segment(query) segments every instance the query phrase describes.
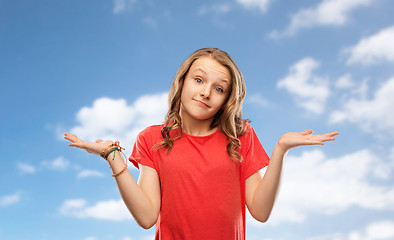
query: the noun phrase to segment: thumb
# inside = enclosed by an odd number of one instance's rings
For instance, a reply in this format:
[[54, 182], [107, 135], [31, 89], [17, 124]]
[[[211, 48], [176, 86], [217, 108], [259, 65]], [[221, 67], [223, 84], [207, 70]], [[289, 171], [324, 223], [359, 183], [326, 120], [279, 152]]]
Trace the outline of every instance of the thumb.
[[312, 129], [309, 129], [302, 131], [301, 134], [304, 135], [312, 134], [313, 132], [313, 130]]
[[70, 147], [74, 147], [83, 148], [84, 147], [83, 144], [79, 143], [70, 143], [69, 145]]

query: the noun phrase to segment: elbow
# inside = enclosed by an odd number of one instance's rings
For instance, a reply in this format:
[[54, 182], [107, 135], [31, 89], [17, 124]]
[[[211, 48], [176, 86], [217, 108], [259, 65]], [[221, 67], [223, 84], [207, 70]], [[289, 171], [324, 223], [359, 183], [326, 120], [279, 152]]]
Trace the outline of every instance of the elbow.
[[147, 229], [145, 230], [152, 228], [156, 223], [156, 221], [137, 221], [137, 224], [144, 229]]
[[139, 226], [146, 230], [147, 230], [154, 226], [154, 224], [139, 224]]
[[141, 211], [137, 213], [139, 214], [134, 213], [134, 214], [130, 211], [135, 221], [141, 228], [145, 229], [149, 229], [153, 227], [156, 223], [159, 217], [159, 211]]
[[258, 219], [257, 220], [262, 223], [266, 223], [268, 221], [269, 217], [270, 216], [265, 216], [267, 217], [263, 217]]
[[146, 215], [143, 216], [145, 217], [139, 218], [134, 217], [134, 220], [135, 218], [137, 224], [144, 229], [149, 229], [153, 227], [156, 223], [158, 219], [159, 213], [152, 215], [149, 217]]
[[262, 223], [266, 223], [268, 220], [270, 216], [270, 213], [263, 213], [259, 214], [251, 214], [253, 218]]

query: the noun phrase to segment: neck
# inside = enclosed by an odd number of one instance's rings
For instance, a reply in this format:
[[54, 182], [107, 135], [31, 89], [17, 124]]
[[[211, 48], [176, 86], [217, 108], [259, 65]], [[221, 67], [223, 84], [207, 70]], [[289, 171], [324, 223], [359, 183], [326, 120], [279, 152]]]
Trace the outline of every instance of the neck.
[[182, 110], [181, 108], [180, 114], [182, 121], [182, 131], [188, 134], [195, 136], [204, 136], [209, 135], [214, 132], [215, 132], [217, 128], [211, 128], [211, 124], [213, 120], [214, 119], [209, 119], [203, 120], [195, 119], [190, 116], [186, 114], [182, 114]]
[[190, 135], [197, 136], [206, 136], [211, 134], [215, 132], [217, 130], [216, 126], [215, 128], [211, 128], [209, 124], [208, 127], [204, 126], [197, 126], [193, 124], [189, 125], [182, 122], [182, 131]]

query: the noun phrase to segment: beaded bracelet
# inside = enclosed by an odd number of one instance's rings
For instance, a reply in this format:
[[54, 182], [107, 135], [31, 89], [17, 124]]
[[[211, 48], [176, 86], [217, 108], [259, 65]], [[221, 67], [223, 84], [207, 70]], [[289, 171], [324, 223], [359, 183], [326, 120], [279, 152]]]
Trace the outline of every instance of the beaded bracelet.
[[[124, 148], [119, 145], [120, 143], [121, 142], [117, 141], [113, 143], [105, 149], [104, 149], [100, 155], [102, 157], [106, 160], [107, 160], [107, 157], [113, 152], [118, 151], [122, 153], [125, 158], [125, 166], [120, 172], [112, 174], [113, 177], [116, 177], [121, 174], [126, 170], [128, 166], [127, 162], [127, 158], [123, 152], [121, 151], [126, 149]], [[113, 160], [115, 159], [115, 154], [114, 152], [112, 161]]]
[[107, 158], [110, 152], [116, 151], [114, 149], [118, 150], [118, 151], [122, 152], [122, 148], [124, 151], [125, 149], [119, 145], [120, 143], [121, 142], [117, 141], [116, 142], [111, 144], [110, 146], [103, 150], [103, 152], [99, 155], [102, 157], [107, 160]]
[[[107, 154], [106, 154], [104, 158], [107, 159], [107, 158], [110, 154], [111, 153], [115, 151], [120, 151], [120, 149], [116, 147], [115, 147], [111, 149], [110, 149]], [[112, 161], [113, 160], [115, 159], [115, 154], [114, 153]]]
[[112, 174], [112, 177], [116, 177], [123, 173], [127, 168], [128, 167], [127, 164], [125, 166], [120, 172]]

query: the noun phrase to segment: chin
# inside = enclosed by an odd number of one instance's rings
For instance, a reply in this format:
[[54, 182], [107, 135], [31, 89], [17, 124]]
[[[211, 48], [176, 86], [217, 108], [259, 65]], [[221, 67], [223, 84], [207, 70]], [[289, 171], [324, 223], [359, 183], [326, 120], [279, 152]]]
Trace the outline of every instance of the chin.
[[213, 120], [214, 116], [210, 116], [209, 114], [209, 116], [203, 115], [195, 115], [197, 116], [192, 116], [194, 119], [202, 121]]

